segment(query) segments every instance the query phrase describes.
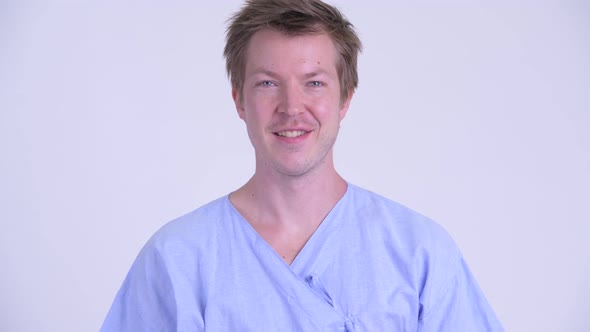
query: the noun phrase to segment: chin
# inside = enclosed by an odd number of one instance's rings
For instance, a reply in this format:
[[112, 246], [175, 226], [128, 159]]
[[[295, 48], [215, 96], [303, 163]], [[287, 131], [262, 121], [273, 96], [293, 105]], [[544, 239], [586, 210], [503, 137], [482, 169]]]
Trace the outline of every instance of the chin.
[[288, 165], [283, 164], [277, 165], [275, 163], [275, 170], [279, 173], [283, 175], [294, 177], [300, 177], [311, 174], [319, 168], [323, 163], [323, 161], [315, 162], [305, 161], [307, 162], [296, 163], [292, 163]]
[[278, 173], [284, 175], [294, 177], [298, 177], [303, 176], [309, 173], [312, 168], [308, 167], [294, 167], [290, 166], [292, 167], [277, 167], [275, 168]]
[[276, 156], [267, 159], [259, 165], [263, 165], [270, 175], [271, 173], [294, 177], [299, 177], [312, 174], [316, 172], [321, 172], [328, 161], [328, 154], [324, 155], [306, 156], [301, 155], [297, 156], [293, 155], [288, 155]]

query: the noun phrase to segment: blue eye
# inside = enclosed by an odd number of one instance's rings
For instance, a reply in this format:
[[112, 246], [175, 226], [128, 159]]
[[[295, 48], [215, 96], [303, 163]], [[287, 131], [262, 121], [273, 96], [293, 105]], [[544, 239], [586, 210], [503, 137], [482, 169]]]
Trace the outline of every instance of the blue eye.
[[323, 86], [323, 83], [319, 81], [313, 81], [309, 82], [309, 85], [313, 87], [319, 87]]
[[275, 84], [271, 81], [261, 81], [258, 85], [265, 87], [270, 87], [274, 85]]

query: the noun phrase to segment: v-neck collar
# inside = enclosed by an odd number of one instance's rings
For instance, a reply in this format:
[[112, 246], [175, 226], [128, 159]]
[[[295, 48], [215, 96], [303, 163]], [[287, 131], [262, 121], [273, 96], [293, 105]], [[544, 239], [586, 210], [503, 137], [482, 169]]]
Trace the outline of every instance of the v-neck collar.
[[268, 250], [287, 267], [293, 272], [300, 276], [306, 266], [309, 266], [309, 260], [318, 256], [318, 249], [322, 246], [322, 242], [338, 227], [340, 222], [343, 218], [338, 217], [342, 209], [341, 206], [345, 204], [351, 194], [352, 185], [348, 183], [345, 193], [335, 204], [302, 248], [290, 265], [286, 263], [274, 249], [262, 237], [242, 215], [235, 207], [231, 201], [229, 194], [224, 198], [230, 209], [237, 217], [243, 229], [250, 233], [250, 238], [253, 244], [261, 243]]
[[343, 218], [339, 218], [342, 211], [341, 205], [342, 207], [350, 197], [351, 185], [347, 183], [347, 187], [344, 194], [332, 208], [309, 239], [290, 265], [290, 268], [297, 274], [301, 276], [308, 266], [313, 265], [314, 261], [318, 259], [321, 249], [329, 237], [334, 236], [334, 232], [338, 229]]
[[342, 213], [345, 213], [345, 206], [351, 195], [352, 186], [347, 183], [347, 189], [345, 193], [333, 207], [295, 258], [291, 265], [287, 264], [273, 248], [264, 240], [238, 211], [231, 202], [228, 194], [226, 201], [233, 216], [231, 222], [245, 233], [245, 239], [259, 261], [260, 266], [291, 303], [306, 314], [318, 326], [318, 330], [339, 330], [346, 326], [346, 331], [354, 331], [350, 324], [351, 319], [336, 306], [323, 286], [320, 274], [332, 263], [333, 259], [337, 254], [338, 246], [330, 244], [338, 240], [337, 233], [342, 223]]

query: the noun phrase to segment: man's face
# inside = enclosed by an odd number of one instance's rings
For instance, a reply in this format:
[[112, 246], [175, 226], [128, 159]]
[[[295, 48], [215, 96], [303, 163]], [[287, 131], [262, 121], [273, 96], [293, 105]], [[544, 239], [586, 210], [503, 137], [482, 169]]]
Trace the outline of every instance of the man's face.
[[332, 167], [332, 148], [337, 136], [340, 122], [345, 116], [350, 100], [341, 101], [340, 87], [337, 69], [337, 51], [329, 36], [321, 34], [289, 36], [273, 30], [267, 29], [255, 33], [249, 45], [241, 98], [239, 91], [232, 91], [238, 114], [246, 123], [249, 137], [256, 151], [257, 172], [261, 171], [294, 176], [304, 175], [313, 170], [321, 170], [323, 166]]

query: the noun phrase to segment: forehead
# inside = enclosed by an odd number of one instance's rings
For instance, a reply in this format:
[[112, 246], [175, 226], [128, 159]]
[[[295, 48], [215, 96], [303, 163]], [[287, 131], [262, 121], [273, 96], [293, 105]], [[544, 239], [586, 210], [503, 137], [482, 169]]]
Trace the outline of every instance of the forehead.
[[328, 34], [322, 32], [310, 34], [289, 35], [272, 29], [264, 29], [255, 33], [252, 37], [247, 48], [246, 65], [245, 71], [246, 75], [258, 70], [286, 71], [319, 69], [326, 72], [336, 74], [337, 50], [334, 43]]

